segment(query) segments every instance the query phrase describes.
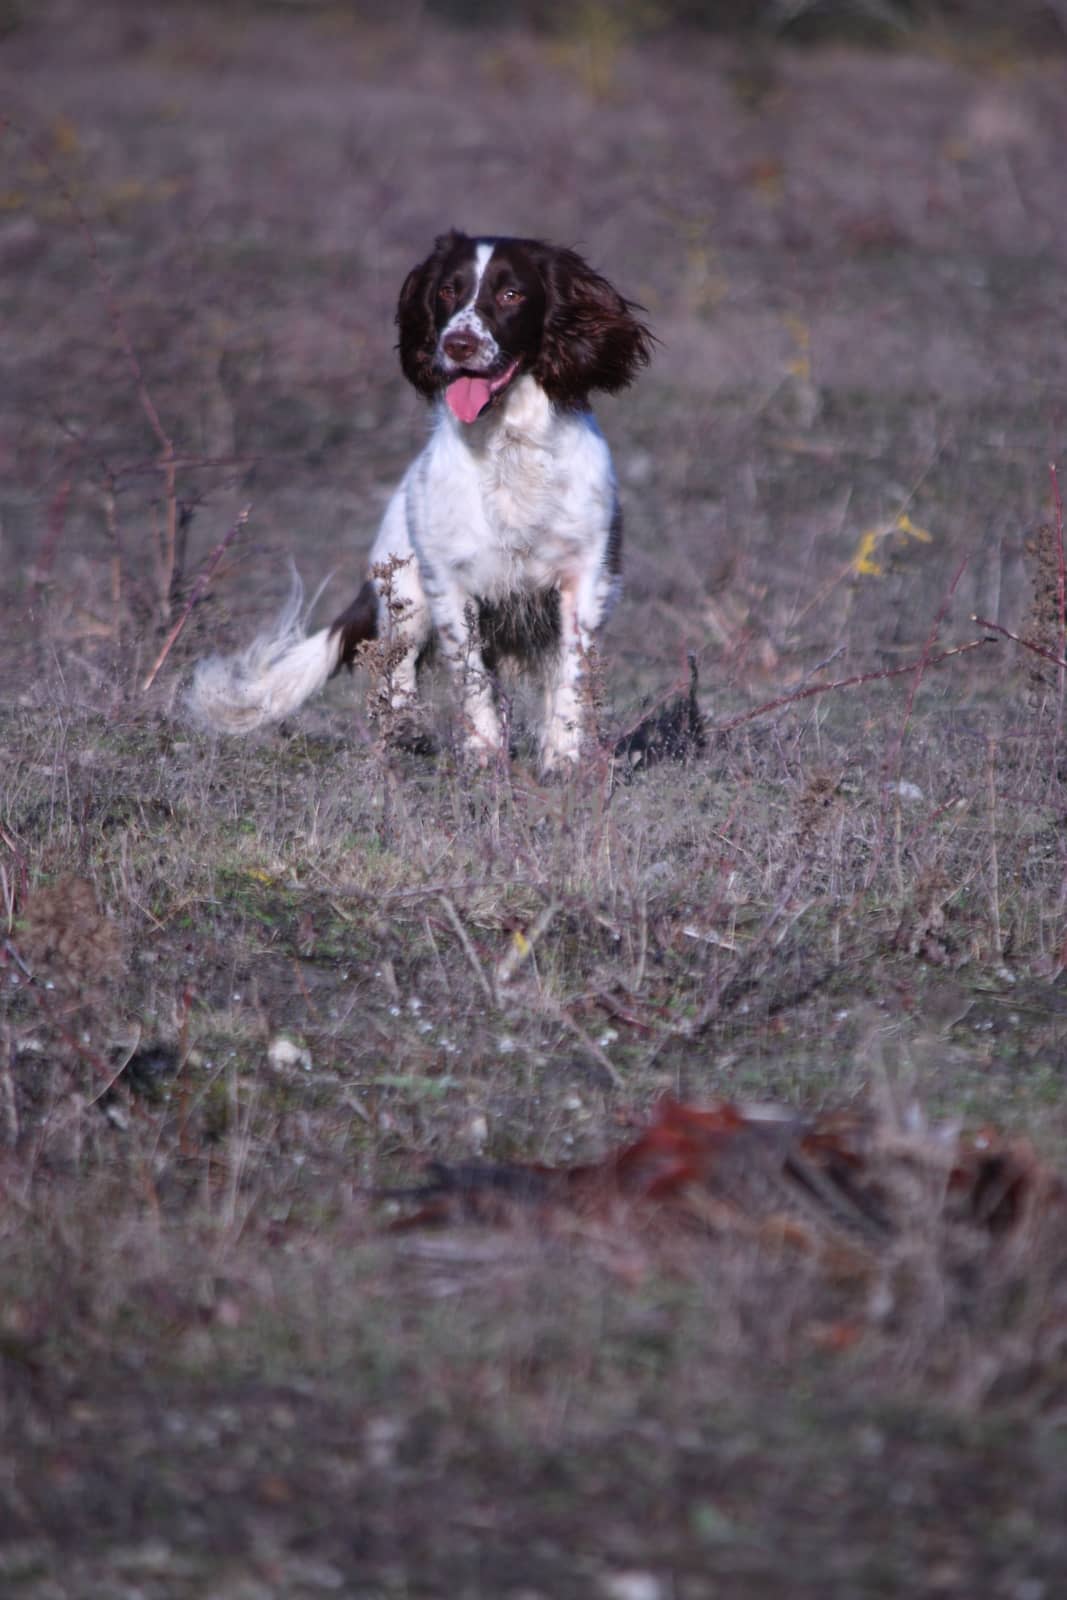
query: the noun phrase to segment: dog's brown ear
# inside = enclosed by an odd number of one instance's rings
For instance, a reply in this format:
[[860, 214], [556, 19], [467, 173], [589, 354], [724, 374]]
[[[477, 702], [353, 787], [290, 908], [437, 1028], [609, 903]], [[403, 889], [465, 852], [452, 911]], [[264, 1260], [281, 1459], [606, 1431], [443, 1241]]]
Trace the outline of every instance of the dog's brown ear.
[[408, 274], [401, 291], [395, 319], [399, 329], [398, 349], [403, 374], [420, 394], [432, 398], [441, 384], [433, 368], [437, 337], [434, 315], [436, 291], [442, 264], [466, 239], [462, 233], [452, 230], [437, 237], [433, 252]]
[[609, 282], [572, 250], [547, 248], [538, 262], [547, 293], [545, 326], [535, 375], [551, 401], [566, 408], [583, 408], [591, 391], [615, 392], [629, 384], [639, 368], [649, 363], [655, 338], [637, 315], [642, 308], [622, 297]]

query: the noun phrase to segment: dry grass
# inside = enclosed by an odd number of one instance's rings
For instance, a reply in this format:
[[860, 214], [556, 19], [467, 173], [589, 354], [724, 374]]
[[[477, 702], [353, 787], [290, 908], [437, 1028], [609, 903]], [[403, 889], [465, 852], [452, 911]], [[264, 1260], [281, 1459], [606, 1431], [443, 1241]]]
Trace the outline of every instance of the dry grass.
[[[24, 1596], [585, 1595], [1053, 1595], [1063, 1564], [1064, 1277], [1058, 1241], [1026, 1234], [984, 1267], [944, 1253], [917, 1204], [880, 1290], [832, 1283], [806, 1256], [728, 1231], [695, 1249], [590, 1226], [388, 1234], [370, 1190], [418, 1181], [426, 1161], [593, 1159], [628, 1138], [660, 1095], [872, 1106], [1029, 1135], [1053, 1166], [1067, 1167], [1060, 670], [1010, 639], [963, 654], [977, 612], [1057, 657], [1063, 644], [1062, 543], [1046, 504], [1067, 228], [1056, 186], [1067, 129], [1059, 88], [1034, 66], [986, 79], [935, 57], [764, 57], [758, 115], [742, 82], [750, 64], [716, 45], [614, 45], [603, 94], [536, 36], [411, 38], [336, 14], [130, 19], [120, 6], [93, 23], [15, 33], [19, 117], [75, 186], [171, 452], [147, 424], [68, 208], [25, 144], [6, 134], [0, 247], [20, 268], [1, 281], [14, 381], [0, 400], [5, 587], [0, 632], [0, 906], [5, 944], [0, 1025], [0, 1374], [13, 1471], [0, 1476], [0, 1588]], [[183, 672], [203, 649], [247, 637], [284, 589], [290, 551], [309, 579], [356, 580], [378, 506], [422, 428], [394, 372], [388, 323], [398, 282], [425, 239], [450, 222], [533, 230], [576, 243], [646, 303], [665, 344], [647, 382], [605, 412], [629, 516], [628, 597], [603, 644], [602, 749], [569, 786], [536, 781], [516, 700], [514, 761], [474, 776], [452, 760], [447, 695], [432, 693], [426, 723], [442, 753], [405, 752], [346, 681], [290, 726], [247, 743], [205, 740], [174, 716]], [[517, 117], [535, 147], [521, 216], [512, 167], [480, 166], [485, 217], [440, 216], [477, 153], [512, 147]], [[865, 1338], [835, 1339], [849, 1293], [862, 1296]], [[217, 558], [204, 602], [187, 612], [198, 562]], [[248, 528], [218, 544], [250, 499]]]

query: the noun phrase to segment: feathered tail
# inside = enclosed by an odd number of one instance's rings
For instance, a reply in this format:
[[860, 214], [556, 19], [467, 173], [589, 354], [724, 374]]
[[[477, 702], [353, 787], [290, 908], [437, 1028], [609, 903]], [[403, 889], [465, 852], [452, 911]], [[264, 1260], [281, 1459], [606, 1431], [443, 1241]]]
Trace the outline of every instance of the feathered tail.
[[246, 733], [290, 715], [323, 686], [343, 662], [351, 663], [358, 633], [363, 640], [376, 636], [376, 599], [372, 585], [366, 583], [355, 601], [333, 624], [308, 636], [303, 619], [304, 590], [295, 571], [289, 596], [271, 627], [257, 636], [245, 650], [229, 656], [214, 656], [198, 662], [184, 705], [194, 721], [211, 730], [234, 734]]

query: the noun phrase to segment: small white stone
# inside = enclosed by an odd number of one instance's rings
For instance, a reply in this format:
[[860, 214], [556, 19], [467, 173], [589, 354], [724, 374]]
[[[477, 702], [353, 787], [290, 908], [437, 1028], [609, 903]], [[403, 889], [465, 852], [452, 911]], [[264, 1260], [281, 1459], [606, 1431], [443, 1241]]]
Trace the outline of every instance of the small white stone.
[[310, 1072], [312, 1064], [310, 1052], [304, 1047], [285, 1036], [280, 1035], [272, 1039], [268, 1047], [268, 1059], [272, 1067], [279, 1070], [295, 1067], [299, 1067]]
[[662, 1600], [665, 1593], [664, 1586], [654, 1574], [640, 1571], [629, 1571], [605, 1575], [600, 1578], [600, 1587], [607, 1600]]

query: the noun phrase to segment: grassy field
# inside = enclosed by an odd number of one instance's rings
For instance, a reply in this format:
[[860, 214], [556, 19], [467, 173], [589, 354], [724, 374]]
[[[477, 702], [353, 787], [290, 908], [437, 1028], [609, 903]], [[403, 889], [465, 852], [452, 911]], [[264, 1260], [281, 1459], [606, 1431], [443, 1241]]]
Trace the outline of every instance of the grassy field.
[[[1064, 440], [1064, 61], [912, 41], [910, 53], [809, 52], [667, 32], [637, 39], [609, 7], [588, 7], [561, 33], [449, 31], [414, 11], [372, 26], [340, 8], [53, 7], [28, 15], [0, 43], [0, 683], [0, 884], [4, 961], [0, 1031], [0, 1592], [22, 1600], [301, 1600], [315, 1596], [642, 1600], [928, 1596], [1053, 1600], [1067, 1565], [1067, 1278], [1056, 1205], [995, 1241], [940, 1231], [941, 1196], [925, 1182], [874, 1270], [722, 1220], [675, 1235], [625, 1215], [395, 1230], [375, 1188], [419, 1183], [428, 1162], [595, 1162], [636, 1135], [662, 1096], [853, 1110], [898, 1142], [990, 1124], [1067, 1170], [1063, 673], [991, 624], [1062, 655], [1062, 548], [1049, 468]], [[603, 756], [566, 786], [539, 783], [516, 700], [514, 760], [476, 775], [454, 761], [446, 686], [430, 685], [437, 758], [389, 753], [366, 720], [359, 678], [338, 680], [291, 725], [246, 742], [203, 738], [182, 719], [181, 688], [199, 655], [246, 641], [286, 594], [291, 555], [327, 616], [351, 599], [384, 500], [426, 426], [396, 367], [391, 317], [404, 272], [451, 225], [572, 243], [644, 306], [661, 343], [649, 374], [598, 411], [617, 458], [627, 521], [627, 595], [604, 637]], [[613, 762], [614, 744], [685, 690], [694, 654], [707, 743], [686, 762]], [[143, 686], [209, 552], [252, 509], [147, 691]]]

